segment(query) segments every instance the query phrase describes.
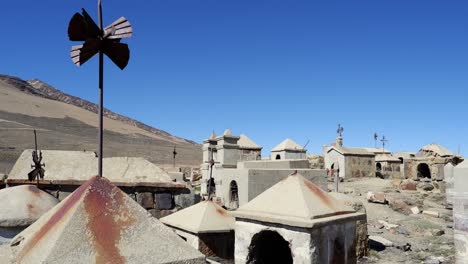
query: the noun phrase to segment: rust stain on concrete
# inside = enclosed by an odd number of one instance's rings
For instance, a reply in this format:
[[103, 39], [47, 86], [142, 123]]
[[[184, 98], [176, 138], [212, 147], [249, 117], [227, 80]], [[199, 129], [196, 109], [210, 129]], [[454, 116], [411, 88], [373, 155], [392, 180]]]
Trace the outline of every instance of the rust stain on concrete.
[[61, 224], [61, 219], [69, 212], [71, 208], [75, 206], [77, 202], [84, 194], [89, 185], [90, 185], [94, 182], [96, 177], [93, 177], [92, 179], [82, 185], [65, 200], [63, 201], [63, 205], [52, 215], [50, 217], [47, 221], [31, 238], [25, 245], [21, 251], [18, 255], [18, 262], [21, 262], [22, 258], [28, 254], [44, 237], [46, 237], [50, 230], [53, 230], [57, 226]]
[[84, 199], [84, 206], [88, 216], [88, 220], [87, 227], [91, 234], [92, 243], [96, 251], [96, 263], [114, 263], [116, 264], [125, 263], [125, 257], [121, 255], [118, 246], [121, 237], [122, 231], [131, 225], [135, 221], [124, 202], [124, 193], [110, 183], [107, 179], [99, 177], [90, 188], [89, 192]]

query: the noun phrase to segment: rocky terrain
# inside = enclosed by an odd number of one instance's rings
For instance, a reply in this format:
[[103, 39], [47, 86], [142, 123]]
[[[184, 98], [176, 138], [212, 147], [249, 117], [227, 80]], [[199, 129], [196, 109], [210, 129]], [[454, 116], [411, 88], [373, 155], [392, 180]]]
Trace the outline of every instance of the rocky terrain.
[[[43, 149], [74, 150], [96, 150], [97, 126], [97, 106], [93, 103], [65, 93], [39, 80], [26, 81], [16, 77], [0, 75], [0, 174], [7, 174], [22, 151], [25, 149], [34, 147], [33, 129], [37, 129], [39, 147]], [[106, 109], [104, 123], [104, 139], [105, 143], [104, 152], [105, 157], [126, 156], [135, 157], [133, 156], [143, 157], [161, 166], [172, 164], [172, 151], [176, 144], [178, 154], [176, 160], [178, 166], [198, 166], [201, 162], [201, 146], [192, 141], [174, 136], [164, 131], [147, 125], [131, 118], [123, 116]]]
[[[393, 263], [454, 263], [454, 255], [452, 211], [446, 208], [445, 195], [440, 189], [428, 187], [433, 183], [427, 182], [404, 180], [405, 181], [375, 178], [362, 178], [349, 181], [341, 182], [339, 186], [341, 192], [346, 194], [361, 202], [364, 206], [367, 213], [369, 242], [370, 249], [368, 258], [361, 259], [360, 263], [388, 264]], [[334, 189], [334, 183], [329, 183], [329, 190]]]

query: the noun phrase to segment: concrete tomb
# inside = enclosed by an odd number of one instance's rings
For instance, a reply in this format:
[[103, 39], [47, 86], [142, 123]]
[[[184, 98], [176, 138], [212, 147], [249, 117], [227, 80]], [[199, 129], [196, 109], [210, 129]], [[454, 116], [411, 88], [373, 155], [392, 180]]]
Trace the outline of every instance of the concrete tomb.
[[234, 225], [235, 219], [224, 209], [212, 201], [204, 201], [160, 219], [160, 221], [170, 227], [189, 244], [204, 254], [208, 257], [216, 257], [229, 260], [234, 258]]
[[14, 261], [18, 263], [116, 263], [205, 263], [204, 256], [186, 243], [166, 226], [148, 214], [144, 209], [107, 179], [102, 177], [93, 177], [82, 185], [58, 205], [44, 215], [37, 221], [14, 238], [11, 243], [13, 250]]
[[59, 201], [51, 195], [43, 191], [32, 185], [23, 185], [0, 190], [0, 244], [12, 238], [24, 229], [33, 223], [45, 213], [55, 206]]
[[332, 263], [356, 263], [357, 254], [356, 249], [357, 238], [356, 231], [358, 221], [366, 221], [366, 213], [356, 213], [354, 209], [340, 202], [309, 181], [299, 174], [292, 174], [258, 196], [232, 213], [236, 219], [235, 230], [235, 263], [256, 263], [256, 261], [264, 261], [261, 263], [319, 263], [323, 264]]

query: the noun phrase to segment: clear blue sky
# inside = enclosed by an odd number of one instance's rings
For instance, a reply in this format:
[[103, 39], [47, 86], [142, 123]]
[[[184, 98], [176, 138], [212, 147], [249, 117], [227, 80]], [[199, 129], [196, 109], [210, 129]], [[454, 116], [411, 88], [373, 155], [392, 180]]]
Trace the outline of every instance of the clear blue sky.
[[[320, 153], [321, 145], [335, 140], [337, 123], [344, 125], [344, 141], [347, 146], [373, 146], [373, 132], [384, 134], [389, 139], [388, 148], [393, 151], [416, 151], [425, 144], [440, 143], [456, 153], [459, 145], [463, 154], [468, 154], [467, 102], [468, 98], [468, 1], [417, 0], [290, 1], [148, 0], [103, 0], [105, 25], [124, 14], [134, 26], [134, 37], [124, 41], [131, 46], [131, 60], [124, 72], [107, 62], [105, 70], [105, 106], [116, 112], [132, 117], [173, 134], [200, 142], [214, 129], [218, 134], [230, 127], [234, 134], [245, 133], [267, 151], [288, 136], [302, 145], [309, 139], [308, 152]], [[15, 75], [26, 79], [39, 78], [68, 93], [97, 102], [97, 57], [79, 68], [69, 60], [70, 45], [78, 45], [67, 40], [67, 24], [72, 15], [83, 7], [96, 17], [96, 0], [50, 1], [16, 0], [2, 3], [1, 15], [2, 35], [0, 73]]]

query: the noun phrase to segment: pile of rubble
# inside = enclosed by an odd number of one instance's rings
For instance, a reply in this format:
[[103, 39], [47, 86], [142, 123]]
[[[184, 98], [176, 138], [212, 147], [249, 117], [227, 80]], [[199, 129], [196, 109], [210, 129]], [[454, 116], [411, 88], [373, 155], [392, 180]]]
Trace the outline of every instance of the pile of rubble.
[[[360, 263], [377, 263], [381, 264], [394, 263], [453, 263], [455, 254], [453, 240], [453, 223], [452, 210], [447, 207], [445, 194], [441, 190], [441, 185], [436, 182], [424, 180], [417, 181], [409, 180], [393, 180], [374, 178], [362, 178], [340, 183], [340, 191], [362, 202], [367, 213], [368, 219], [367, 227], [368, 233], [369, 252], [368, 256], [360, 260]], [[334, 189], [333, 184], [329, 184], [329, 189]]]

